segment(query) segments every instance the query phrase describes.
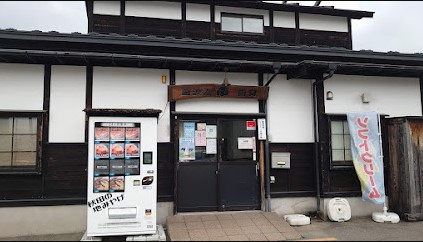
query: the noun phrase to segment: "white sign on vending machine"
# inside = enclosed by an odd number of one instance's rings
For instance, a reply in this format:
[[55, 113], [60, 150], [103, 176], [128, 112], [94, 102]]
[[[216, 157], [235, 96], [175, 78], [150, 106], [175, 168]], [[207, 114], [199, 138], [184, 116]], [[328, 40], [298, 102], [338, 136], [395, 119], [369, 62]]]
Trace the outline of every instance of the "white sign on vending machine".
[[156, 234], [157, 172], [157, 118], [103, 117], [90, 117], [89, 124], [88, 186], [87, 201], [87, 236], [93, 237]]

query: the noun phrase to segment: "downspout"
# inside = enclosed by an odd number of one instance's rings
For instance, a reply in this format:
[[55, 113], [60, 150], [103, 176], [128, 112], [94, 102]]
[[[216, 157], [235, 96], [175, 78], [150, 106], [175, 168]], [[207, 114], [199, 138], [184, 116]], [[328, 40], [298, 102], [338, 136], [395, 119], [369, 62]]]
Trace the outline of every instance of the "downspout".
[[[267, 99], [264, 103], [264, 109], [266, 117], [266, 131], [267, 137], [265, 141], [265, 187], [266, 185], [265, 194], [266, 202], [265, 207], [265, 211], [267, 212], [271, 212], [271, 205], [270, 184], [270, 148], [268, 136], [269, 136], [268, 120], [268, 116]], [[267, 82], [265, 85], [266, 87], [270, 85], [270, 84], [280, 72], [282, 68], [281, 63], [274, 63], [273, 66], [274, 70], [274, 74], [272, 76]]]
[[332, 77], [334, 74], [338, 66], [330, 64], [329, 67], [329, 75], [325, 76], [320, 79], [316, 79], [313, 83], [313, 89], [312, 91], [313, 99], [314, 129], [314, 155], [315, 167], [316, 185], [317, 207], [317, 216], [320, 216], [321, 211], [320, 209], [321, 203], [320, 174], [320, 166], [319, 151], [320, 145], [319, 128], [317, 100], [317, 85]]

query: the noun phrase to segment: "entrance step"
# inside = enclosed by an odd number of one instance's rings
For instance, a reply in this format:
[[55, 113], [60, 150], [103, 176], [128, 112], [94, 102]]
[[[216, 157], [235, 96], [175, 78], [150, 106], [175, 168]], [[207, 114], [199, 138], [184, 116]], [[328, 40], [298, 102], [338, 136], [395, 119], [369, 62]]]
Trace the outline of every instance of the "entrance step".
[[233, 240], [240, 241], [247, 241], [251, 240], [260, 241], [270, 241], [297, 240], [302, 239], [302, 236], [284, 220], [282, 216], [272, 212], [250, 211], [243, 211], [241, 212], [221, 212], [199, 213], [185, 213], [167, 217], [166, 229], [169, 241], [229, 241]]

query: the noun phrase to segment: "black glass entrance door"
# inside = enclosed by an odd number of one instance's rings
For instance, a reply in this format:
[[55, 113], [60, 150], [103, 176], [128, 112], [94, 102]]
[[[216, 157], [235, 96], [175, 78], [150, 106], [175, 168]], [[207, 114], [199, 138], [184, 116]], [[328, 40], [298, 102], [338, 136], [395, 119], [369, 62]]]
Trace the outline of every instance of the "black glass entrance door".
[[178, 158], [177, 171], [177, 212], [211, 211], [259, 209], [259, 189], [256, 156], [256, 134], [255, 127], [247, 127], [247, 120], [221, 119], [187, 119], [178, 121], [178, 127], [177, 154]]
[[247, 120], [218, 120], [219, 136], [219, 141], [218, 174], [219, 206], [219, 210], [223, 211], [232, 210], [248, 210], [260, 208], [259, 195], [259, 188], [257, 166], [256, 132], [255, 127], [248, 127]]

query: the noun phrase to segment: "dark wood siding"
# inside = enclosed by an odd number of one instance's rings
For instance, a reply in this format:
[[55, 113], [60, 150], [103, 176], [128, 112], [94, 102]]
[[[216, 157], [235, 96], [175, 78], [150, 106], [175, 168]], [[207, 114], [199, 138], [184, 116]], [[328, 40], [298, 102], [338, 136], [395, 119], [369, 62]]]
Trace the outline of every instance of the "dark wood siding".
[[270, 148], [271, 152], [291, 152], [291, 169], [271, 169], [270, 174], [271, 176], [275, 176], [275, 183], [271, 185], [271, 197], [292, 196], [296, 196], [315, 195], [316, 189], [315, 169], [313, 151], [314, 143], [298, 143], [294, 144], [280, 143], [271, 143]]
[[211, 39], [211, 23], [209, 22], [188, 21], [187, 21], [186, 22], [186, 37], [194, 39]]
[[182, 21], [178, 20], [172, 20], [151, 18], [131, 17], [126, 17], [126, 33], [129, 34], [146, 35], [165, 36], [182, 37]]
[[349, 36], [348, 32], [339, 32], [327, 31], [307, 30], [300, 30], [300, 44], [302, 45], [306, 45], [310, 46], [313, 45], [318, 46], [337, 47], [341, 47], [349, 49], [350, 47], [349, 40]]
[[173, 143], [158, 143], [158, 162], [157, 166], [158, 172], [158, 195], [159, 201], [173, 201], [174, 189], [174, 165], [173, 156], [174, 152], [173, 147], [174, 147]]
[[222, 32], [221, 29], [221, 24], [216, 22], [215, 27], [216, 39], [230, 41], [253, 41], [259, 43], [270, 43], [270, 36], [269, 27], [264, 27], [264, 30], [263, 28], [264, 33], [262, 34], [254, 34], [236, 33]]
[[[114, 16], [93, 14], [93, 32], [104, 33], [112, 33], [135, 34], [143, 36], [151, 35], [160, 36], [186, 37], [194, 39], [213, 39], [210, 33], [215, 33], [214, 38], [218, 40], [233, 41], [253, 41], [259, 43], [270, 43], [272, 42], [280, 44], [297, 45], [309, 45], [336, 47], [341, 47], [351, 49], [351, 34], [347, 32], [322, 31], [314, 30], [298, 30], [289, 28], [270, 27], [264, 27], [264, 34], [226, 33], [221, 31], [221, 24], [217, 23], [213, 24], [209, 22], [186, 21], [151, 18], [134, 17], [126, 16], [123, 21], [120, 16]], [[273, 42], [271, 36], [271, 28], [273, 31]]]
[[280, 44], [284, 43], [285, 44], [291, 45], [295, 45], [296, 37], [295, 29], [285, 28], [281, 28], [275, 27], [274, 30], [274, 42]]
[[[25, 203], [21, 203], [23, 205], [79, 204], [84, 204], [87, 194], [87, 175], [88, 147], [86, 143], [78, 143], [74, 144], [64, 143], [58, 143], [56, 144], [45, 144], [43, 151], [43, 162], [44, 172], [40, 175], [4, 175], [0, 176], [0, 200], [7, 200], [7, 204], [0, 201], [0, 206], [17, 206], [10, 200], [32, 200]], [[173, 144], [169, 143], [158, 143], [158, 201], [173, 201], [174, 173], [172, 156], [173, 152]]]
[[423, 119], [419, 118], [394, 118], [389, 120], [387, 125], [389, 132], [389, 142], [390, 160], [389, 158], [390, 170], [388, 182], [384, 184], [386, 188], [387, 186], [393, 195], [388, 197], [391, 210], [397, 213], [404, 219], [410, 221], [423, 220], [423, 131]]
[[101, 33], [105, 34], [112, 33], [120, 33], [120, 16], [103, 15], [95, 14], [93, 16], [93, 32]]
[[44, 166], [46, 166], [46, 173], [44, 174], [45, 180], [45, 191], [44, 198], [86, 198], [87, 180], [87, 172], [86, 170], [87, 166], [88, 154], [87, 152], [88, 148], [86, 144], [47, 144], [44, 155]]

